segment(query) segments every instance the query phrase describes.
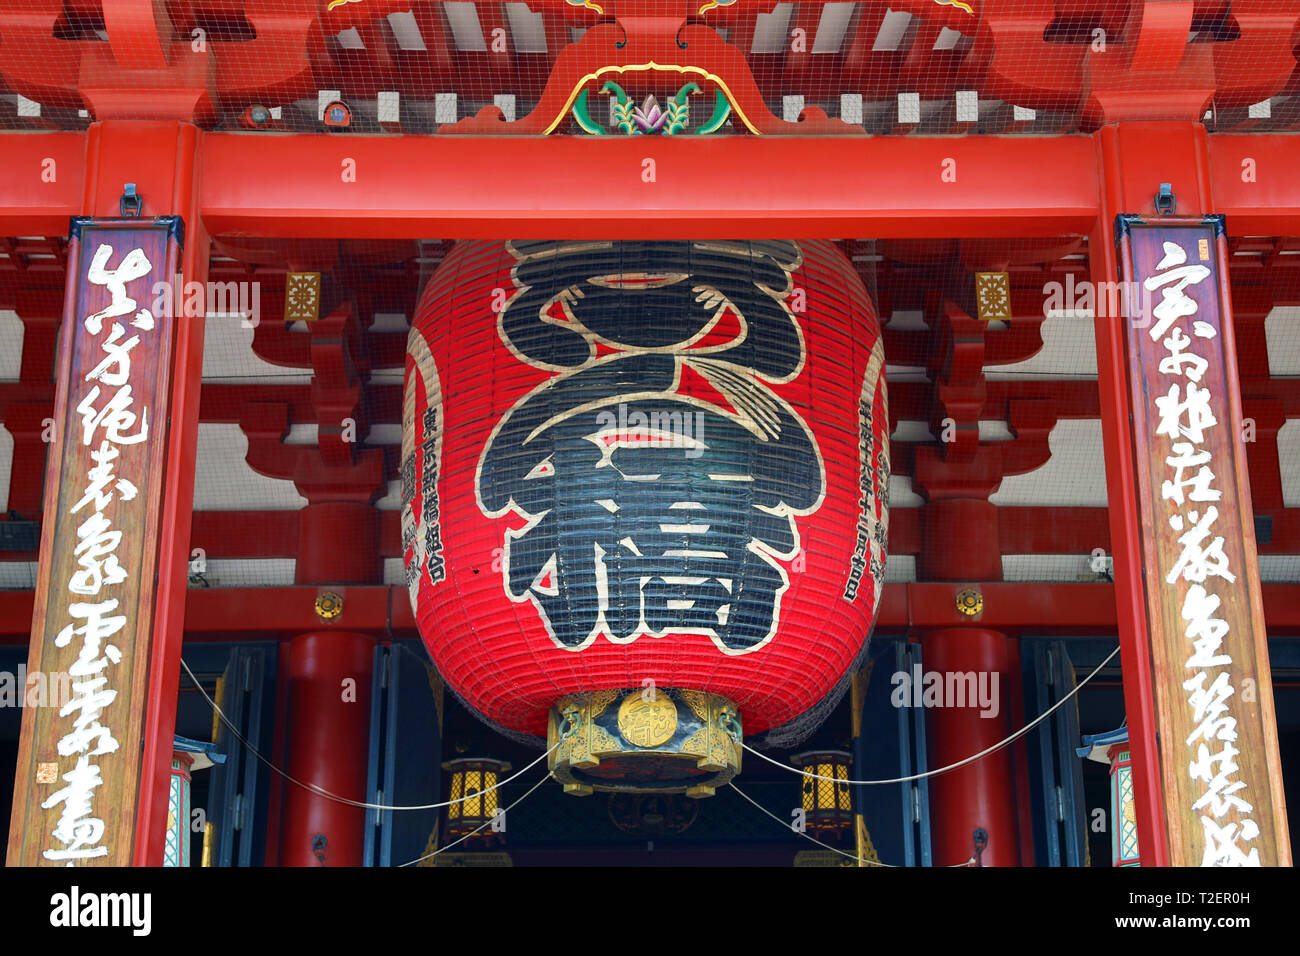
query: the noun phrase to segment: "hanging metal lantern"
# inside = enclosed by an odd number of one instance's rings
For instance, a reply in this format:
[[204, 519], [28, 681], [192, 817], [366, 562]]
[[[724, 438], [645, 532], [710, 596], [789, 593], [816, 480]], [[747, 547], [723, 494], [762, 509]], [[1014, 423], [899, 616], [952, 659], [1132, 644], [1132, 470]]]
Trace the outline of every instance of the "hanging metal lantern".
[[191, 863], [191, 789], [193, 773], [226, 761], [226, 755], [216, 752], [216, 744], [175, 735], [173, 741], [173, 747], [169, 793], [169, 808], [162, 866], [167, 867], [189, 867]]
[[404, 393], [402, 540], [408, 586], [421, 634], [439, 671], [466, 704], [503, 733], [553, 747], [551, 767], [570, 793], [650, 791], [706, 796], [740, 770], [741, 732], [771, 746], [794, 747], [818, 726], [848, 687], [848, 674], [864, 652], [881, 591], [885, 559], [889, 428], [880, 327], [862, 281], [844, 254], [828, 241], [468, 241], [455, 244], [422, 295], [410, 332]]
[[500, 790], [493, 789], [512, 768], [508, 762], [487, 758], [462, 758], [443, 763], [443, 768], [452, 774], [448, 799], [452, 801], [447, 808], [447, 837], [452, 840], [474, 833], [465, 843], [479, 842], [485, 845], [504, 842], [504, 828], [493, 828], [500, 805]]
[[851, 787], [849, 783], [852, 758], [848, 752], [836, 750], [804, 752], [791, 757], [792, 764], [803, 770], [801, 789], [801, 805], [807, 830], [820, 835], [839, 835], [853, 830], [855, 819], [853, 809]]
[[1123, 726], [1115, 730], [1099, 734], [1083, 735], [1082, 741], [1084, 745], [1076, 750], [1078, 756], [1109, 765], [1111, 806], [1110, 822], [1112, 865], [1118, 867], [1141, 866], [1134, 792], [1131, 749], [1127, 727]]
[[1110, 770], [1112, 806], [1112, 856], [1115, 866], [1141, 866], [1138, 844], [1136, 813], [1134, 795], [1131, 749], [1126, 734], [1124, 742], [1107, 747]]

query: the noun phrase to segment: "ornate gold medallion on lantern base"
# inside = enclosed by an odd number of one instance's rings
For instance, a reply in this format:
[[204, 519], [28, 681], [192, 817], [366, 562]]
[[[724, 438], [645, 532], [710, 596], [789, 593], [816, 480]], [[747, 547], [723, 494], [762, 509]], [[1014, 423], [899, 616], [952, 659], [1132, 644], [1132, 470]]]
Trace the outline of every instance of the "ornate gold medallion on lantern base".
[[693, 690], [646, 687], [627, 690], [613, 689], [567, 695], [551, 709], [548, 727], [548, 748], [554, 747], [549, 766], [569, 794], [587, 795], [597, 791], [679, 793], [695, 798], [713, 795], [716, 788], [725, 784], [741, 769], [741, 751], [733, 735], [740, 735], [739, 710], [728, 698]]

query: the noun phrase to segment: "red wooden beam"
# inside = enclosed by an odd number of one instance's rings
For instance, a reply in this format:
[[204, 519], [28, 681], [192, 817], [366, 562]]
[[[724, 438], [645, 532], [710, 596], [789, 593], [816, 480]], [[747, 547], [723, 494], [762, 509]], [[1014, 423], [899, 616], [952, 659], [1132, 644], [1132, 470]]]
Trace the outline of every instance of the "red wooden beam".
[[[1103, 507], [1002, 507], [998, 508], [999, 549], [1002, 554], [1090, 555], [1098, 547], [1110, 553], [1109, 511]], [[300, 511], [245, 510], [194, 512], [190, 538], [191, 547], [203, 549], [205, 559], [255, 559], [295, 557], [298, 551]], [[895, 508], [890, 515], [889, 550], [890, 555], [915, 555], [921, 552], [920, 520], [926, 506], [914, 508]], [[1272, 520], [1271, 539], [1258, 547], [1263, 555], [1291, 555], [1300, 552], [1300, 508], [1268, 512]], [[401, 557], [399, 511], [382, 511], [380, 515], [380, 554], [385, 558]], [[0, 552], [0, 561], [33, 561], [37, 556], [30, 552]]]
[[1228, 134], [1207, 135], [1211, 188], [1216, 212], [1226, 215], [1228, 234], [1235, 236], [1300, 236], [1300, 185], [1294, 175], [1296, 144], [1294, 136], [1286, 134]]
[[[413, 636], [416, 628], [404, 586], [325, 586], [189, 589], [185, 617], [186, 641], [263, 640], [327, 627], [382, 632], [387, 628], [400, 636]], [[985, 601], [978, 625], [1005, 632], [1041, 635], [1068, 634], [1104, 636], [1116, 633], [1114, 586], [1107, 582], [1088, 583], [1050, 582], [1027, 584], [1016, 582], [924, 582], [886, 584], [876, 626], [881, 635], [969, 625], [972, 621], [955, 610], [955, 594], [964, 587], [979, 587]], [[1266, 616], [1271, 636], [1300, 636], [1300, 584], [1267, 583], [1262, 586]], [[31, 591], [0, 591], [0, 647], [27, 644], [33, 596]], [[345, 598], [343, 613], [325, 626], [316, 615], [313, 602], [322, 590], [334, 590]]]
[[70, 216], [80, 215], [85, 171], [86, 135], [78, 132], [0, 132], [0, 236], [63, 236], [68, 234]]
[[[204, 210], [214, 232], [254, 228], [270, 236], [492, 238], [508, 227], [518, 237], [708, 237], [724, 227], [728, 235], [825, 237], [1022, 236], [1089, 231], [1097, 209], [1097, 163], [1088, 138], [1075, 136], [1011, 140], [997, 137], [933, 138], [825, 138], [811, 151], [805, 138], [720, 137], [715, 139], [605, 140], [596, 145], [578, 136], [516, 141], [505, 151], [495, 138], [379, 137], [334, 136], [324, 149], [319, 135], [268, 136], [216, 133], [205, 138]], [[1284, 134], [1216, 134], [1207, 136], [1213, 196], [1233, 235], [1300, 235], [1300, 183], [1289, 173], [1294, 159], [1294, 138]], [[343, 182], [342, 163], [349, 158], [356, 162], [356, 182]], [[642, 182], [642, 160], [655, 159], [655, 182]], [[943, 162], [955, 161], [956, 182], [941, 181]]]
[[[204, 215], [215, 233], [253, 228], [274, 236], [381, 237], [497, 237], [508, 228], [519, 237], [554, 235], [629, 237], [709, 236], [726, 224], [728, 235], [828, 237], [1010, 236], [1089, 231], [1096, 206], [1096, 159], [1087, 137], [1016, 138], [841, 138], [819, 140], [813, 150], [804, 138], [762, 139], [658, 140], [651, 149], [635, 139], [590, 142], [580, 137], [517, 141], [502, 151], [499, 139], [290, 135], [217, 133], [204, 135]], [[1212, 194], [1233, 235], [1300, 235], [1300, 181], [1291, 175], [1295, 143], [1289, 134], [1223, 134], [1207, 136]], [[66, 235], [68, 218], [78, 212], [85, 172], [84, 132], [0, 132], [0, 235]], [[956, 159], [957, 182], [942, 183], [937, 171], [944, 158]], [[357, 182], [343, 183], [341, 162], [349, 157], [357, 161]], [[656, 183], [641, 182], [643, 158], [656, 158]]]
[[173, 28], [164, 6], [151, 0], [119, 0], [115, 3], [103, 5], [103, 12], [109, 43], [117, 65], [125, 69], [148, 70], [164, 70], [168, 67], [170, 42]]
[[203, 196], [204, 218], [213, 234], [234, 231], [270, 236], [380, 238], [500, 238], [708, 238], [721, 234], [743, 238], [804, 238], [956, 236], [1051, 236], [1089, 230], [1097, 209], [1095, 154], [1089, 137], [1070, 136], [1006, 141], [995, 138], [820, 138], [814, 143], [804, 137], [622, 138], [549, 137], [504, 141], [498, 138], [277, 135], [214, 133], [205, 136]]

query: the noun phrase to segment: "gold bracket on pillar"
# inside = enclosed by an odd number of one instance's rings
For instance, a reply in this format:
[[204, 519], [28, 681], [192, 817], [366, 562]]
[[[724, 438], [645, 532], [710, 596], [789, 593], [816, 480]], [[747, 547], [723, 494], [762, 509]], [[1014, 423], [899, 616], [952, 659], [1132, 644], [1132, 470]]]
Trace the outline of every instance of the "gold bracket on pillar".
[[731, 699], [697, 690], [651, 688], [613, 689], [567, 695], [550, 710], [547, 748], [553, 748], [549, 766], [568, 794], [588, 795], [596, 791], [680, 793], [696, 798], [714, 795], [716, 788], [729, 782], [741, 769], [741, 750], [733, 736], [741, 734], [739, 710]]
[[315, 614], [323, 621], [330, 621], [338, 617], [342, 612], [344, 604], [344, 598], [334, 591], [325, 591], [318, 595], [314, 603]]
[[982, 613], [984, 604], [982, 594], [978, 589], [964, 589], [956, 593], [954, 600], [956, 610], [967, 617], [974, 617]]

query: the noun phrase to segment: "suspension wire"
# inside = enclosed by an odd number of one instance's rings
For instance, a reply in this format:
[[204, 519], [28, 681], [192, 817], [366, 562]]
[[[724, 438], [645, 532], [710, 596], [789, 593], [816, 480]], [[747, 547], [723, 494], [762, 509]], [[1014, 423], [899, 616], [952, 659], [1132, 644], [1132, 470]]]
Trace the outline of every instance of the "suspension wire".
[[1027, 733], [1071, 699], [1119, 653], [1120, 648], [1116, 647], [1106, 659], [1059, 701], [1028, 724], [1008, 737], [978, 753], [950, 765], [925, 772], [897, 778], [877, 780], [844, 780], [816, 775], [780, 762], [744, 743], [743, 738], [732, 736], [736, 743], [745, 750], [769, 763], [808, 779], [851, 785], [887, 785], [913, 781], [949, 772], [976, 761], [1005, 747]]
[[[488, 820], [478, 827], [449, 844], [421, 857], [403, 864], [399, 864], [397, 868], [412, 866], [443, 853], [484, 829], [492, 824], [493, 820]], [[531, 787], [531, 788], [510, 804], [501, 810], [502, 815], [506, 815], [511, 810], [529, 796], [549, 779], [553, 779], [553, 773], [549, 771]]]
[[[442, 808], [475, 799], [509, 784], [556, 750], [561, 745], [559, 741], [513, 775], [471, 795], [437, 803], [404, 806], [379, 804], [353, 800], [330, 792], [314, 784], [297, 780], [260, 752], [237, 728], [203, 687], [182, 657], [181, 664], [195, 687], [233, 736], [257, 759], [288, 782], [315, 794], [346, 805], [367, 809], [399, 811], [419, 811]], [[1118, 654], [1120, 649], [1116, 647], [1090, 674], [1059, 701], [1022, 728], [1001, 741], [978, 753], [945, 767], [903, 777], [877, 780], [844, 780], [816, 775], [780, 762], [746, 744], [741, 736], [733, 738], [743, 749], [773, 765], [806, 778], [847, 785], [889, 785], [914, 781], [949, 772], [976, 761], [1007, 746], [1027, 733], [1075, 696], [1089, 682]], [[838, 853], [856, 857], [807, 837], [814, 842]], [[752, 804], [751, 799], [732, 784], [733, 788]], [[550, 774], [526, 793], [530, 795]], [[784, 826], [786, 821], [769, 814]], [[864, 861], [878, 866], [876, 861]], [[755, 803], [760, 810], [767, 811]]]
[[[896, 864], [890, 864], [862, 857], [856, 855], [829, 845], [811, 836], [804, 831], [796, 831], [805, 838], [818, 845], [862, 864], [887, 868], [906, 868]], [[778, 823], [783, 827], [788, 827], [788, 823], [762, 806], [738, 788], [732, 781], [729, 786], [753, 806]], [[972, 867], [976, 861], [973, 856], [963, 863], [948, 865], [944, 868], [955, 868]]]
[[229, 731], [250, 753], [271, 770], [292, 784], [315, 794], [345, 805], [366, 809], [400, 811], [420, 811], [438, 809], [481, 797], [513, 781], [554, 752], [563, 741], [563, 737], [553, 746], [510, 777], [467, 796], [437, 803], [406, 806], [386, 805], [354, 800], [332, 793], [317, 785], [297, 780], [266, 757], [243, 736], [209, 694], [204, 689], [186, 662], [181, 658], [181, 664], [196, 688]]

